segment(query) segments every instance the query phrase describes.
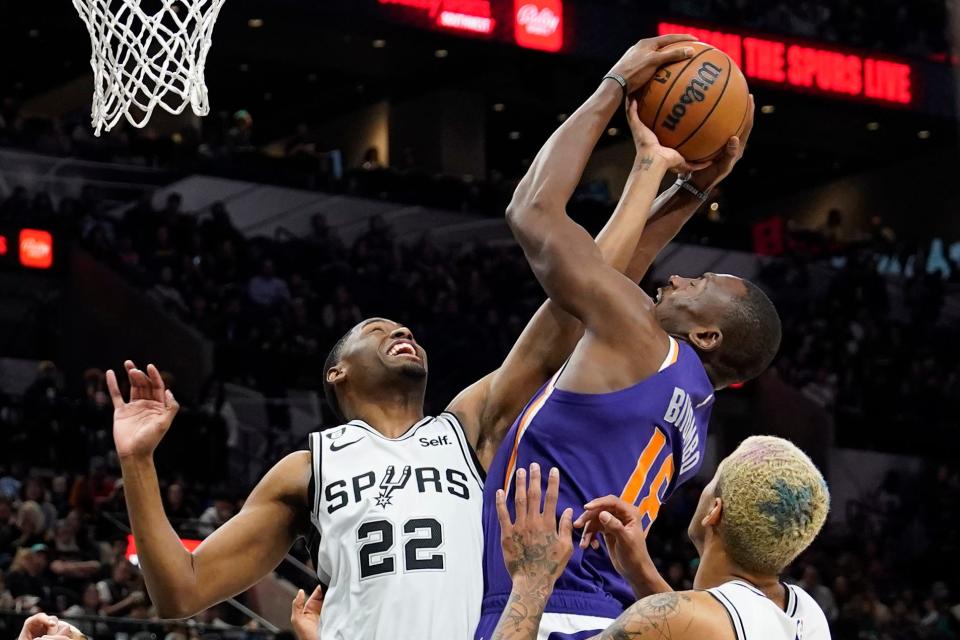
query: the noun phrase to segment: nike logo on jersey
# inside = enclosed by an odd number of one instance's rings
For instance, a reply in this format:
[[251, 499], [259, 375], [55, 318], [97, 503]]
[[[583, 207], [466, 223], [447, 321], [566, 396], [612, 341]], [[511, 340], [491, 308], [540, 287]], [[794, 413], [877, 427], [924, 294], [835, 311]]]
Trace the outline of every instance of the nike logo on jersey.
[[330, 447], [331, 451], [335, 452], [343, 449], [362, 440], [364, 438], [359, 438], [359, 439], [349, 442], [342, 444], [338, 447], [337, 443], [332, 443]]

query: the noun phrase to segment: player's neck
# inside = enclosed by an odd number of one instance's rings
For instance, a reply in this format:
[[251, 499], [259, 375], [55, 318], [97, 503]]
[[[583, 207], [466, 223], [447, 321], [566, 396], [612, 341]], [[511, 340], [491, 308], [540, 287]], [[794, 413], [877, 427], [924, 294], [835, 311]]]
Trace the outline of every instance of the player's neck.
[[365, 422], [386, 437], [393, 438], [401, 436], [414, 424], [423, 418], [423, 400], [422, 396], [390, 390], [382, 390], [374, 402], [355, 402], [351, 415]]
[[735, 580], [740, 580], [748, 583], [756, 588], [782, 608], [785, 603], [785, 592], [778, 576], [759, 575], [745, 570], [734, 563], [722, 548], [705, 549], [694, 582], [694, 589], [703, 590], [714, 588]]

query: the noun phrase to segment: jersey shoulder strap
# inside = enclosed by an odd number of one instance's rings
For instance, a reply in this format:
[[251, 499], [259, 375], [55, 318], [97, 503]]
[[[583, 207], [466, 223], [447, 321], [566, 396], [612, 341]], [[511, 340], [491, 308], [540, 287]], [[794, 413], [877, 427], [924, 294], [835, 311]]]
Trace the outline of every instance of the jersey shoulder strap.
[[307, 546], [315, 566], [317, 566], [317, 554], [322, 534], [318, 516], [322, 488], [322, 461], [321, 432], [313, 432], [308, 435], [308, 446], [311, 456], [311, 473], [308, 488], [308, 495], [310, 502], [310, 518], [311, 526], [307, 536]]
[[450, 412], [443, 412], [437, 418], [437, 420], [448, 426], [456, 440], [461, 452], [468, 467], [471, 471], [471, 474], [482, 489], [486, 478], [486, 472], [479, 460], [475, 450], [469, 443], [467, 438], [465, 429], [456, 415]]
[[747, 617], [749, 614], [750, 606], [744, 597], [755, 598], [759, 597], [767, 600], [766, 596], [752, 586], [740, 581], [731, 581], [720, 586], [706, 590], [724, 607], [728, 614], [737, 640], [748, 640], [747, 633]]

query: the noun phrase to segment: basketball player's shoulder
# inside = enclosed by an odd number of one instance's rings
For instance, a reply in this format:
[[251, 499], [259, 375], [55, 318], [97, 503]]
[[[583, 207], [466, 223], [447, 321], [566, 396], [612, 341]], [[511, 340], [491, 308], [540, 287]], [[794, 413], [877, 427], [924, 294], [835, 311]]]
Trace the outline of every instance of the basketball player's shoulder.
[[308, 507], [312, 480], [313, 458], [311, 452], [301, 450], [289, 454], [276, 463], [266, 474], [254, 489], [249, 498], [247, 503], [255, 503], [260, 500], [272, 501], [285, 503], [295, 508]]
[[790, 617], [802, 620], [802, 640], [830, 640], [831, 636], [827, 618], [819, 604], [803, 589], [796, 585], [787, 585], [788, 599], [786, 612]]
[[705, 591], [683, 591], [656, 594], [642, 599], [633, 605], [610, 627], [605, 631], [601, 638], [633, 638], [639, 640], [668, 637], [678, 640], [696, 640], [707, 637], [717, 640], [735, 640], [725, 609]]

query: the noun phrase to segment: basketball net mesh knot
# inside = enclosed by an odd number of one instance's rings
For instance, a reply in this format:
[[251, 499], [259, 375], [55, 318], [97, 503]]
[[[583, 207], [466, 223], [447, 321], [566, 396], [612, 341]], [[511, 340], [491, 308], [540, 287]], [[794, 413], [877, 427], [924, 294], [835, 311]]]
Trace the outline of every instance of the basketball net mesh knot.
[[123, 116], [135, 127], [144, 128], [157, 105], [174, 115], [180, 114], [189, 102], [196, 116], [205, 116], [210, 110], [204, 78], [204, 64], [211, 45], [212, 30], [224, 0], [152, 0], [153, 11], [141, 7], [151, 0], [72, 0], [89, 32], [92, 46], [91, 64], [94, 74], [94, 91], [92, 105], [92, 124], [98, 137], [102, 130], [110, 131]]

